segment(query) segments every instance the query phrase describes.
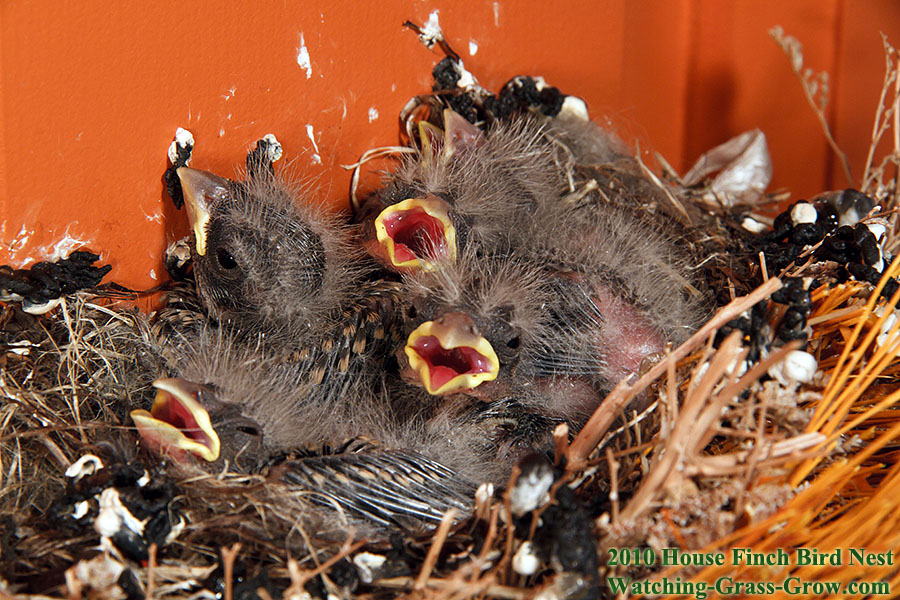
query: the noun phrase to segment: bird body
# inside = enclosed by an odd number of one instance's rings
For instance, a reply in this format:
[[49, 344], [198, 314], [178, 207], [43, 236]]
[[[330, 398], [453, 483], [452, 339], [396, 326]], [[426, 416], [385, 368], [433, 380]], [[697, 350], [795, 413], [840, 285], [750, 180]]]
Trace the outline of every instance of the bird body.
[[231, 181], [208, 172], [183, 167], [178, 170], [193, 231], [191, 250], [198, 293], [211, 316], [252, 348], [261, 348], [284, 363], [286, 369], [317, 385], [330, 386], [315, 393], [335, 396], [355, 386], [373, 385], [383, 360], [392, 354], [397, 343], [393, 327], [393, 310], [398, 284], [375, 278], [375, 264], [364, 256], [354, 244], [354, 229], [318, 203], [306, 201], [300, 188], [289, 184], [266, 169], [253, 168], [245, 181]]
[[467, 397], [435, 404], [427, 394], [388, 378], [380, 391], [357, 387], [335, 391], [334, 386], [315, 385], [277, 359], [238, 341], [221, 328], [206, 327], [197, 338], [185, 337], [166, 350], [176, 377], [162, 377], [153, 384], [158, 390], [152, 409], [131, 412], [143, 438], [150, 447], [188, 465], [207, 465], [204, 470], [267, 474], [267, 482], [289, 494], [309, 495], [317, 506], [342, 510], [373, 527], [414, 527], [437, 523], [449, 507], [464, 515], [471, 509], [473, 490], [484, 480], [499, 484], [506, 480], [521, 446], [532, 443], [531, 432], [513, 429], [502, 419], [513, 413], [500, 405], [475, 409]]
[[[391, 201], [409, 197], [445, 200], [456, 234], [456, 254], [431, 261], [427, 268], [406, 268], [402, 274], [407, 344], [400, 359], [409, 381], [417, 381], [432, 394], [470, 393], [489, 400], [524, 385], [566, 387], [547, 379], [567, 379], [579, 391], [570, 402], [551, 392], [540, 394], [560, 409], [550, 415], [567, 416], [572, 408], [589, 413], [616, 381], [639, 372], [643, 359], [685, 339], [706, 314], [705, 299], [691, 280], [691, 257], [678, 246], [674, 219], [657, 209], [659, 192], [645, 192], [653, 186], [621, 151], [613, 135], [592, 124], [569, 117], [554, 119], [526, 116], [490, 124], [484, 132], [455, 135], [461, 116], [443, 111], [444, 135], [424, 135], [436, 126], [419, 127], [423, 148], [402, 164], [372, 201], [386, 206], [382, 213], [392, 211]], [[428, 140], [440, 141], [430, 152]], [[589, 383], [589, 393], [575, 379]]]

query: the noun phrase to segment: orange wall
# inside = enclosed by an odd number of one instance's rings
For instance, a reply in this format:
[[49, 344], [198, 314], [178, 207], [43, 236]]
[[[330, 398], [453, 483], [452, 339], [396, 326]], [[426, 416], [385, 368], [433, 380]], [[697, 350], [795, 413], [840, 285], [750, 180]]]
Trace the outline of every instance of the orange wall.
[[[566, 92], [585, 97], [596, 119], [608, 116], [623, 135], [659, 152], [682, 171], [704, 150], [744, 130], [760, 126], [768, 135], [775, 165], [774, 187], [789, 187], [797, 197], [846, 184], [829, 154], [818, 126], [785, 59], [766, 33], [776, 23], [804, 42], [807, 65], [832, 73], [833, 98], [830, 114], [839, 142], [849, 153], [857, 179], [861, 172], [884, 65], [879, 30], [900, 45], [900, 4], [891, 1], [809, 0], [584, 1], [543, 3], [518, 0], [435, 2], [412, 0], [319, 3], [285, 1], [245, 3], [174, 2], [18, 1], [0, 2], [0, 263], [22, 264], [46, 256], [63, 236], [85, 241], [115, 267], [111, 278], [133, 287], [150, 287], [165, 277], [160, 258], [167, 241], [187, 232], [184, 216], [172, 208], [161, 183], [168, 145], [178, 125], [193, 131], [197, 144], [192, 165], [231, 175], [251, 143], [268, 132], [276, 133], [295, 172], [317, 180], [321, 196], [345, 204], [350, 175], [338, 165], [353, 162], [364, 149], [397, 141], [397, 113], [409, 97], [429, 89], [431, 68], [441, 54], [426, 50], [400, 23], [409, 18], [422, 24], [435, 9], [446, 36], [482, 83], [493, 90], [515, 74], [539, 74]], [[310, 74], [296, 62], [301, 46], [308, 48]], [[311, 125], [316, 146], [306, 133]]]

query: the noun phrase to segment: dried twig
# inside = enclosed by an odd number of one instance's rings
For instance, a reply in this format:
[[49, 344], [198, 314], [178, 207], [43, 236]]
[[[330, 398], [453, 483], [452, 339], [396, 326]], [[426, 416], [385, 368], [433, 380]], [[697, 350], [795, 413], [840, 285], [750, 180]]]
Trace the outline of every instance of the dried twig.
[[770, 35], [788, 57], [793, 71], [800, 81], [805, 96], [821, 125], [828, 144], [840, 160], [847, 180], [850, 185], [855, 185], [847, 156], [840, 148], [834, 138], [828, 123], [826, 112], [829, 99], [830, 86], [828, 73], [823, 71], [817, 73], [808, 68], [804, 69], [804, 61], [801, 44], [796, 38], [785, 34], [783, 29], [778, 25], [769, 30]]

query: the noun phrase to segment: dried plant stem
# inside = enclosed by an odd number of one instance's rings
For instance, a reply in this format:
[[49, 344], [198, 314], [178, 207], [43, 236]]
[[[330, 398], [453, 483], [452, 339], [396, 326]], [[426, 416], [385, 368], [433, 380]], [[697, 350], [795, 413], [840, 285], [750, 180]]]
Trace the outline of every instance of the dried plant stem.
[[220, 551], [224, 568], [224, 575], [223, 573], [225, 587], [224, 594], [224, 600], [232, 600], [233, 596], [233, 587], [234, 565], [237, 555], [241, 548], [241, 543], [235, 543], [229, 548], [222, 547]]
[[[874, 154], [890, 123], [893, 122], [894, 154], [900, 153], [900, 124], [897, 105], [900, 98], [900, 75], [896, 58], [896, 51], [889, 43], [886, 36], [882, 33], [882, 38], [885, 54], [885, 73], [873, 124], [870, 144], [865, 164], [862, 190], [872, 192], [871, 188], [878, 177], [882, 168], [873, 168]], [[894, 89], [894, 97], [891, 103], [886, 102], [888, 91], [893, 83]]]
[[803, 63], [802, 46], [796, 38], [785, 34], [781, 26], [775, 26], [768, 32], [790, 60], [792, 69], [800, 81], [806, 99], [813, 110], [822, 128], [824, 134], [829, 145], [840, 161], [843, 168], [845, 177], [850, 185], [855, 185], [855, 181], [852, 175], [848, 158], [838, 145], [833, 136], [825, 112], [828, 101], [828, 75], [825, 71], [817, 74], [810, 69], [803, 69]]
[[[888, 310], [872, 325], [864, 336], [862, 332], [869, 315], [873, 314], [881, 293], [888, 281], [900, 271], [900, 256], [897, 256], [885, 273], [871, 294], [864, 313], [857, 318], [856, 323], [834, 368], [829, 382], [813, 417], [806, 428], [808, 432], [818, 431], [829, 437], [829, 443], [834, 443], [838, 436], [837, 432], [856, 401], [875, 380], [883, 370], [893, 363], [897, 355], [897, 349], [877, 348], [871, 358], [863, 364], [861, 371], [856, 371], [892, 311]], [[821, 458], [811, 458], [802, 462], [794, 472], [790, 480], [792, 486], [798, 485], [812, 470]], [[900, 400], [900, 396], [893, 394], [875, 405], [878, 407], [887, 406]], [[899, 289], [889, 301], [886, 308], [895, 307], [900, 299]], [[900, 325], [895, 325], [891, 330], [896, 332]], [[852, 423], [862, 422], [857, 417]], [[839, 431], [850, 430], [845, 427]]]
[[672, 432], [667, 436], [666, 451], [657, 453], [655, 463], [648, 474], [643, 480], [640, 487], [621, 514], [623, 520], [633, 520], [646, 509], [652, 499], [664, 486], [666, 481], [673, 473], [677, 464], [681, 462], [688, 451], [692, 436], [696, 438], [699, 432], [705, 431], [704, 427], [695, 427], [704, 402], [710, 398], [712, 390], [734, 359], [740, 346], [740, 331], [735, 331], [724, 341], [715, 355], [707, 371], [696, 386], [694, 386], [680, 411], [679, 418]]
[[437, 561], [437, 559], [457, 514], [456, 509], [450, 508], [443, 516], [441, 521], [435, 533], [419, 574], [414, 584], [413, 589], [417, 591], [425, 590], [426, 584]]
[[148, 547], [148, 562], [146, 574], [147, 576], [147, 584], [145, 592], [145, 600], [152, 600], [155, 589], [155, 575], [156, 563], [157, 545], [154, 543]]

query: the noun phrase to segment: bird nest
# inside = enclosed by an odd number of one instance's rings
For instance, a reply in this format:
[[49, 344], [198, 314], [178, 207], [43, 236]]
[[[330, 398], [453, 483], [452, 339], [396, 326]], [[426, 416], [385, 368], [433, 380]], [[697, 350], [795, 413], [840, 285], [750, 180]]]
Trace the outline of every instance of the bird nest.
[[[516, 469], [505, 493], [478, 496], [473, 516], [459, 523], [449, 516], [434, 532], [368, 541], [347, 530], [345, 540], [319, 542], [316, 532], [294, 531], [294, 541], [267, 538], [286, 500], [267, 492], [263, 478], [229, 473], [166, 473], [164, 466], [137, 449], [137, 438], [126, 417], [129, 408], [145, 404], [153, 393], [138, 357], [122, 346], [147, 319], [109, 293], [79, 292], [50, 317], [34, 318], [10, 306], [3, 313], [5, 351], [2, 366], [2, 501], [4, 590], [55, 595], [193, 597], [203, 593], [278, 595], [337, 593], [343, 596], [379, 596], [401, 593], [526, 599], [541, 591], [559, 598], [584, 587], [599, 556], [600, 576], [687, 582], [713, 582], [727, 576], [736, 581], [830, 580], [898, 584], [893, 565], [798, 565], [797, 551], [860, 548], [869, 553], [890, 552], [900, 541], [900, 476], [896, 458], [900, 445], [897, 334], [876, 288], [857, 282], [823, 285], [812, 292], [810, 347], [820, 367], [810, 384], [765, 376], [793, 350], [792, 344], [776, 350], [742, 373], [736, 366], [747, 352], [738, 330], [714, 346], [717, 331], [782, 285], [774, 279], [720, 310], [701, 330], [630, 386], [617, 386], [573, 442], [562, 431], [557, 437], [557, 469], [545, 487], [526, 465]], [[83, 455], [116, 456], [134, 472], [158, 480], [140, 503], [149, 522], [176, 506], [187, 522], [166, 546], [147, 546], [146, 560], [136, 562], [65, 509], [75, 502], [72, 467]], [[780, 547], [790, 555], [789, 566], [740, 564], [730, 557], [734, 547], [768, 555]], [[652, 402], [647, 410], [618, 419], [628, 400], [644, 392]], [[548, 493], [529, 510], [515, 509], [522, 487]], [[679, 549], [688, 565], [660, 566], [668, 549]], [[724, 565], [694, 564], [697, 558], [727, 553]], [[784, 308], [769, 301], [767, 321], [775, 323]], [[884, 279], [900, 274], [900, 261], [894, 261]], [[304, 555], [290, 552], [299, 540], [309, 549]], [[127, 472], [113, 474], [128, 488]]]
[[[142, 448], [127, 413], [152, 398], [151, 382], [161, 367], [132, 340], [158, 335], [154, 319], [135, 307], [141, 298], [108, 286], [67, 296], [55, 312], [37, 318], [11, 302], [0, 315], [0, 531], [0, 592], [3, 596], [88, 598], [306, 597], [417, 597], [554, 598], [654, 594], [701, 598], [718, 594], [814, 594], [841, 597], [852, 583], [859, 594], [896, 591], [900, 578], [893, 549], [900, 546], [900, 368], [896, 278], [900, 272], [900, 257], [885, 267], [877, 284], [833, 277], [834, 267], [812, 259], [812, 250], [791, 262], [784, 276], [817, 278], [810, 291], [808, 352], [817, 361], [814, 375], [795, 362], [799, 342], [770, 346], [753, 356], [755, 340], [781, 328], [791, 307], [782, 300], [786, 280], [768, 276], [765, 264], [755, 266], [765, 282], [725, 305], [684, 344], [670, 350], [637, 379], [617, 385], [578, 433], [556, 428], [553, 469], [526, 461], [518, 464], [504, 489], [479, 488], [467, 519], [450, 511], [435, 529], [372, 537], [348, 524], [338, 510], [316, 530], [290, 521], [287, 505], [301, 500], [270, 488], [264, 476], [174, 468]], [[883, 165], [866, 178], [866, 191], [882, 200], [885, 214], [896, 209], [897, 192]], [[736, 290], [746, 289], [747, 281], [732, 281]], [[896, 232], [887, 240], [896, 255]]]

